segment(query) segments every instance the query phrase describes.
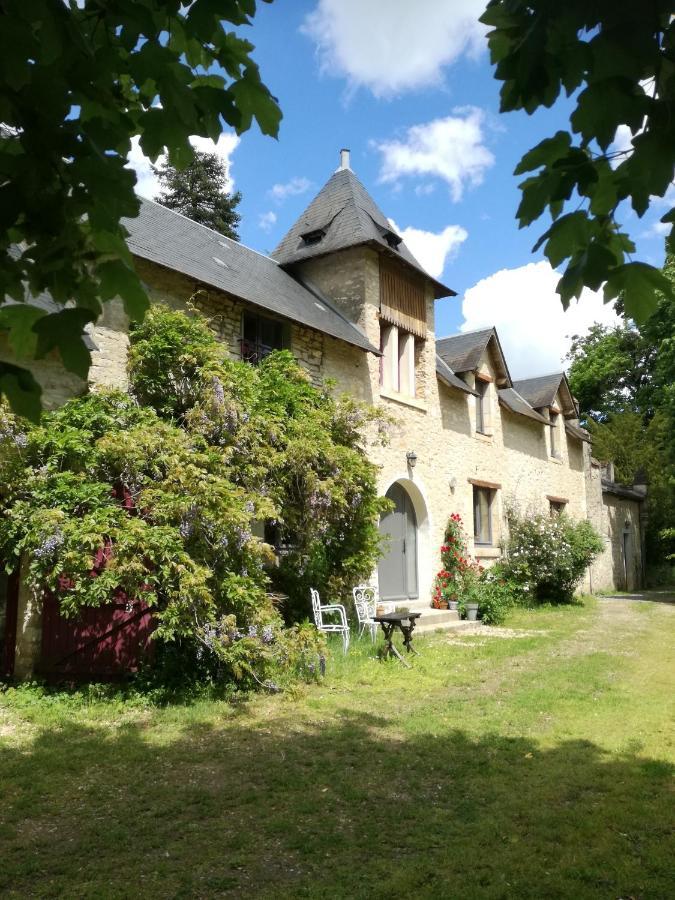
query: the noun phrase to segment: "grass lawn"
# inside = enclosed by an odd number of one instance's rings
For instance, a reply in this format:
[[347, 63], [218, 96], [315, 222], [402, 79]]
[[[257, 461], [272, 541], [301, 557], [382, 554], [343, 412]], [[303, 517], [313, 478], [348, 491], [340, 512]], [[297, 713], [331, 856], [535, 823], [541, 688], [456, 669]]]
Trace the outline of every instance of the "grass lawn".
[[665, 898], [675, 896], [673, 772], [675, 671], [675, 604], [590, 599], [582, 606], [515, 613], [509, 620], [510, 637], [435, 634], [416, 641], [420, 654], [411, 670], [371, 659], [371, 644], [358, 642], [347, 658], [334, 651], [324, 684], [304, 688], [294, 697], [259, 697], [245, 704], [205, 701], [160, 708], [117, 700], [84, 700], [78, 695], [43, 696], [24, 689], [0, 694], [0, 894], [4, 897], [107, 897], [546, 898]]

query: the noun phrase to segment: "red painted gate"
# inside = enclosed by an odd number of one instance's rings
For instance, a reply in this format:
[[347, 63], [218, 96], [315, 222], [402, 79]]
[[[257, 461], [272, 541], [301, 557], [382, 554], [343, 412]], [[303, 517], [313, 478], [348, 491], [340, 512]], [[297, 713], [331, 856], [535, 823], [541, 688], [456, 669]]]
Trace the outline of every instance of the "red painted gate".
[[70, 677], [77, 679], [110, 679], [138, 670], [142, 661], [151, 653], [151, 635], [154, 628], [153, 618], [147, 605], [139, 601], [133, 603], [118, 599], [101, 607], [83, 609], [77, 617], [67, 619], [60, 615], [58, 599], [50, 594], [45, 597], [43, 604], [42, 651], [39, 672], [51, 679]]

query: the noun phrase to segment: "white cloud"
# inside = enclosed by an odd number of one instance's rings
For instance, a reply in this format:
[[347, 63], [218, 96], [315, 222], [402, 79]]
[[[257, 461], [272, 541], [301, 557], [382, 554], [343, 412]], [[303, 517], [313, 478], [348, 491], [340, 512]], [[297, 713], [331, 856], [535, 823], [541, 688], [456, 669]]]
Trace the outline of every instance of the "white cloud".
[[442, 79], [442, 69], [464, 55], [476, 56], [485, 46], [484, 36], [487, 29], [477, 21], [485, 7], [485, 0], [425, 0], [424, 4], [402, 0], [319, 0], [315, 8], [304, 20], [301, 30], [315, 42], [322, 72], [347, 78], [353, 88], [364, 85], [377, 96], [390, 96], [404, 91], [440, 83]]
[[[127, 158], [129, 166], [136, 170], [137, 178], [136, 193], [148, 199], [154, 199], [161, 190], [159, 180], [153, 171], [151, 162], [143, 153], [140, 147], [139, 137], [133, 137], [132, 142], [132, 148]], [[228, 174], [226, 191], [231, 192], [235, 183], [231, 175], [231, 155], [240, 143], [240, 137], [231, 132], [223, 132], [216, 143], [210, 139], [198, 136], [191, 136], [190, 141], [194, 149], [203, 152], [216, 153], [226, 165]], [[159, 168], [166, 160], [166, 155], [162, 153], [155, 164]]]
[[374, 143], [383, 156], [380, 177], [382, 182], [397, 182], [402, 176], [435, 177], [440, 178], [448, 182], [453, 200], [457, 202], [461, 199], [465, 186], [481, 184], [486, 169], [495, 163], [494, 155], [484, 146], [483, 139], [484, 112], [476, 107], [463, 107], [453, 110], [454, 115], [413, 126], [407, 130], [405, 139]]
[[258, 220], [258, 224], [261, 229], [266, 232], [269, 232], [275, 224], [277, 220], [277, 216], [275, 212], [271, 211], [269, 211], [259, 214]]
[[464, 294], [462, 310], [465, 320], [461, 328], [462, 332], [496, 325], [512, 377], [523, 378], [552, 372], [564, 368], [564, 358], [569, 350], [572, 335], [586, 333], [592, 324], [614, 325], [621, 321], [611, 305], [602, 303], [602, 292], [595, 292], [585, 289], [578, 302], [573, 300], [567, 311], [563, 309], [555, 288], [561, 275], [544, 260], [513, 269], [503, 269], [480, 281]]
[[421, 265], [434, 278], [439, 278], [442, 274], [447, 258], [455, 255], [461, 245], [468, 237], [466, 230], [460, 226], [450, 225], [437, 233], [409, 227], [401, 230], [391, 218], [390, 223], [395, 231], [403, 238], [404, 242]]
[[275, 183], [268, 193], [272, 196], [275, 201], [282, 203], [290, 196], [300, 195], [308, 191], [312, 187], [312, 182], [305, 177], [295, 176], [285, 183]]
[[433, 193], [435, 190], [436, 185], [432, 183], [425, 183], [415, 187], [415, 194], [418, 196], [427, 196]]

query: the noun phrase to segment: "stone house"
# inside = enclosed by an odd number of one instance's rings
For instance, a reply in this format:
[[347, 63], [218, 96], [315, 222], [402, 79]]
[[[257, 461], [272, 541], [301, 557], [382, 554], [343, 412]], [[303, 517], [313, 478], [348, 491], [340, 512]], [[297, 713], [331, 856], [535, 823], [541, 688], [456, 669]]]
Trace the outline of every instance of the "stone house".
[[[579, 425], [576, 405], [563, 372], [514, 382], [495, 328], [436, 338], [434, 305], [455, 293], [425, 272], [349, 167], [349, 153], [343, 150], [339, 167], [268, 258], [151, 201], [142, 201], [140, 216], [125, 223], [138, 270], [153, 300], [179, 308], [191, 302], [205, 313], [232, 356], [256, 362], [275, 348], [289, 348], [314, 380], [334, 379], [338, 389], [385, 409], [395, 420], [388, 446], [373, 446], [372, 457], [378, 466], [380, 490], [393, 500], [396, 509], [382, 520], [381, 531], [391, 536], [388, 552], [373, 575], [383, 599], [428, 605], [448, 515], [459, 512], [469, 533], [471, 553], [486, 565], [500, 557], [507, 505], [515, 504], [524, 512], [566, 512], [575, 519], [589, 518], [606, 539], [606, 550], [588, 574], [587, 589], [636, 587], [642, 578], [643, 487], [621, 487], [592, 459], [589, 435]], [[93, 345], [90, 385], [126, 386], [127, 321], [116, 304], [109, 304], [102, 319], [90, 332]], [[49, 359], [32, 366], [50, 408], [87, 388]], [[0, 342], [0, 358], [10, 359], [9, 348]]]

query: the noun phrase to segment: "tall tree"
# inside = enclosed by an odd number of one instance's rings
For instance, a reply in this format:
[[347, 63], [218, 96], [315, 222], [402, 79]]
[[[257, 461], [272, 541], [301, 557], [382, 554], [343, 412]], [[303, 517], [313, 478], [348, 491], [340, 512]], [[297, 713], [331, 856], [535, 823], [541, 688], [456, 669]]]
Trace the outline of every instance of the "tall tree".
[[239, 240], [237, 229], [241, 216], [235, 209], [241, 200], [241, 192], [228, 193], [228, 167], [216, 153], [195, 151], [193, 161], [186, 167], [180, 170], [167, 161], [155, 170], [160, 180], [163, 190], [156, 198], [159, 203], [182, 214], [192, 220], [209, 227], [234, 240]]
[[[664, 198], [671, 185], [675, 169], [675, 22], [673, 0], [649, 0], [648, 4], [627, 0], [491, 0], [480, 21], [491, 27], [488, 41], [496, 78], [501, 81], [501, 111], [525, 110], [530, 115], [541, 107], [552, 107], [562, 92], [576, 97], [569, 130], [560, 130], [524, 155], [514, 174], [532, 173], [520, 185], [522, 196], [517, 215], [521, 228], [530, 225], [548, 211], [554, 222], [537, 242], [555, 268], [568, 260], [557, 289], [564, 307], [586, 287], [597, 290], [603, 287], [606, 302], [622, 294], [627, 314], [641, 325], [656, 308], [658, 291], [673, 296], [672, 286], [657, 269], [639, 261], [629, 261], [636, 247], [617, 221], [629, 202], [637, 216], [643, 217], [654, 197]], [[668, 248], [675, 252], [675, 207], [660, 220], [671, 225]], [[628, 135], [628, 148], [613, 148], [619, 129]], [[573, 211], [564, 213], [567, 200], [573, 204]]]
[[568, 357], [571, 362], [569, 377], [574, 394], [584, 415], [602, 421], [613, 415], [629, 410], [634, 411], [647, 421], [653, 415], [652, 386], [656, 347], [642, 335], [631, 322], [610, 328], [597, 324], [593, 325], [585, 335], [574, 335]]
[[[570, 353], [569, 385], [579, 402], [580, 411], [593, 438], [593, 452], [598, 458], [614, 460], [617, 480], [631, 484], [638, 470], [644, 472], [649, 480], [647, 546], [650, 562], [660, 562], [675, 551], [675, 301], [663, 294], [658, 301], [656, 310], [639, 331], [630, 323], [614, 328], [593, 327], [587, 336], [574, 338]], [[675, 284], [675, 255], [670, 253], [663, 270], [663, 275]]]
[[[264, 135], [277, 135], [281, 113], [251, 56], [254, 47], [231, 29], [250, 25], [256, 9], [256, 0], [30, 0], [0, 0], [0, 120], [6, 127], [0, 129], [0, 333], [6, 333], [17, 357], [39, 358], [56, 347], [67, 370], [86, 377], [90, 360], [83, 334], [84, 325], [97, 319], [106, 300], [120, 295], [132, 319], [142, 317], [148, 301], [125, 242], [121, 219], [138, 215], [139, 203], [134, 191], [135, 173], [125, 166], [132, 138], [138, 135], [143, 152], [153, 161], [166, 152], [172, 165], [181, 168], [192, 161], [191, 134], [217, 139], [226, 124], [240, 133], [250, 128], [254, 117]], [[39, 387], [27, 368], [0, 362], [0, 396], [6, 395], [16, 411], [34, 416], [39, 413]], [[30, 302], [30, 297], [47, 290], [59, 307], [54, 313]]]

